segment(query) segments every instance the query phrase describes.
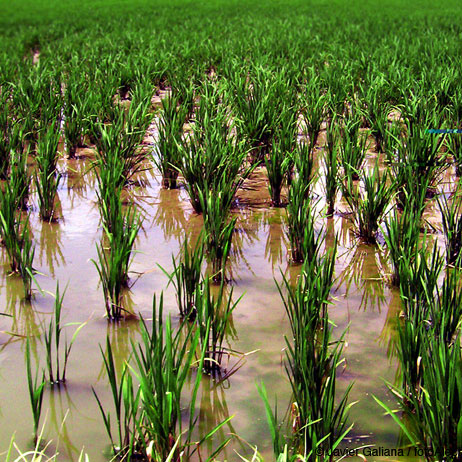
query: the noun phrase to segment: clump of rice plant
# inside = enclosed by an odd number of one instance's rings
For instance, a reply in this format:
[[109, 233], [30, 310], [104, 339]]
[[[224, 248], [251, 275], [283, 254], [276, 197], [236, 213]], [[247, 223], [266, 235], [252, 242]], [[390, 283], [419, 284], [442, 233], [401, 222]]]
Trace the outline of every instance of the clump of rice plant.
[[338, 144], [339, 135], [338, 130], [335, 124], [335, 117], [330, 123], [327, 128], [326, 134], [327, 142], [324, 155], [325, 173], [325, 191], [327, 206], [327, 216], [330, 217], [334, 215], [335, 203], [339, 186], [339, 142]]
[[351, 176], [346, 175], [345, 183], [341, 183], [344, 197], [351, 209], [354, 213], [358, 236], [367, 243], [376, 243], [376, 235], [380, 222], [385, 213], [394, 194], [394, 184], [390, 185], [388, 172], [380, 173], [378, 164], [376, 163], [372, 172], [368, 174], [363, 172], [361, 176], [362, 184], [364, 190], [363, 194], [354, 186]]
[[228, 219], [230, 207], [230, 198], [220, 190], [217, 192], [213, 192], [206, 189], [204, 195], [200, 194], [200, 201], [204, 216], [205, 244], [208, 256], [212, 264], [213, 279], [217, 282], [222, 281], [225, 277], [225, 266], [230, 253], [232, 238], [237, 218]]
[[204, 243], [203, 234], [201, 234], [194, 247], [190, 250], [187, 238], [183, 244], [181, 258], [178, 264], [174, 257], [172, 257], [173, 267], [173, 271], [169, 278], [169, 282], [172, 282], [175, 288], [178, 307], [181, 317], [191, 320], [195, 320], [197, 303], [196, 298], [196, 289], [201, 284], [202, 276], [202, 265], [204, 257]]
[[291, 416], [292, 434], [288, 438], [281, 435], [276, 417], [270, 408], [264, 387], [259, 390], [264, 401], [273, 439], [274, 450], [277, 455], [281, 454], [285, 445], [293, 454], [307, 454], [309, 458], [314, 454], [319, 454], [319, 447], [323, 456], [316, 460], [330, 459], [330, 453], [351, 429], [346, 423], [350, 406], [347, 402], [351, 385], [336, 404], [336, 381], [337, 369], [340, 364], [343, 347], [343, 335], [337, 342], [332, 342], [332, 328], [329, 323], [327, 309], [329, 292], [332, 287], [336, 248], [333, 252], [313, 259], [304, 263], [301, 274], [295, 287], [284, 277], [282, 286], [278, 286], [290, 323], [293, 340], [286, 339], [287, 347], [286, 353], [287, 361], [286, 370], [291, 384], [292, 392]]
[[172, 189], [176, 188], [179, 171], [181, 164], [180, 160], [181, 152], [180, 148], [183, 131], [183, 126], [187, 117], [187, 107], [181, 105], [182, 95], [177, 93], [162, 100], [162, 111], [157, 124], [158, 132], [157, 153], [156, 164], [162, 175], [162, 186], [167, 189]]
[[275, 131], [281, 124], [280, 117], [288, 107], [295, 107], [295, 100], [296, 96], [295, 87], [289, 75], [284, 73], [284, 69], [276, 73], [261, 67], [255, 67], [248, 76], [238, 67], [230, 77], [230, 90], [232, 94], [237, 120], [237, 128], [240, 139], [244, 140], [251, 155], [251, 163], [262, 161], [264, 157], [270, 150]]
[[29, 148], [24, 151], [17, 150], [11, 151], [10, 158], [10, 177], [9, 182], [14, 193], [17, 198], [18, 208], [25, 210], [27, 209], [27, 203], [29, 195], [30, 183], [31, 179], [27, 167], [27, 159], [29, 152]]
[[287, 177], [291, 160], [291, 152], [287, 150], [285, 140], [277, 139], [272, 142], [272, 147], [268, 155], [264, 158], [269, 181], [268, 183], [268, 187], [271, 197], [271, 205], [275, 207], [281, 207], [281, 192], [284, 181]]
[[100, 171], [105, 169], [117, 171], [118, 175], [115, 179], [117, 185], [126, 185], [134, 174], [142, 170], [145, 154], [140, 147], [146, 131], [152, 119], [151, 109], [151, 94], [141, 84], [134, 93], [128, 110], [121, 106], [116, 108], [114, 115], [109, 124], [97, 123], [94, 130], [97, 134], [96, 144], [98, 153], [97, 164]]
[[309, 144], [312, 150], [317, 142], [326, 113], [327, 96], [322, 91], [319, 77], [318, 77], [313, 73], [307, 77], [308, 79], [306, 86], [302, 91], [302, 96], [301, 113], [306, 127], [306, 131], [309, 137]]
[[387, 94], [384, 87], [384, 83], [381, 77], [377, 77], [373, 83], [372, 81], [365, 94], [366, 112], [366, 116], [371, 132], [375, 139], [377, 152], [381, 153], [384, 152], [384, 142], [386, 138], [386, 134], [388, 127], [388, 115], [390, 111], [390, 105], [387, 99]]
[[80, 69], [76, 72], [71, 72], [68, 77], [64, 90], [63, 119], [63, 124], [64, 136], [67, 152], [69, 158], [74, 158], [76, 153], [76, 148], [84, 146], [84, 138], [88, 128], [88, 118], [91, 114], [92, 106], [94, 96], [91, 91], [89, 92], [86, 83], [87, 75], [79, 76]]
[[33, 270], [32, 266], [35, 252], [35, 247], [30, 236], [29, 225], [29, 217], [22, 221], [18, 210], [18, 196], [8, 182], [4, 191], [0, 191], [0, 234], [9, 258], [12, 272], [17, 273], [21, 276], [24, 286], [26, 299], [30, 299], [32, 295], [32, 288]]
[[445, 194], [438, 197], [438, 202], [441, 213], [443, 229], [445, 237], [446, 249], [446, 260], [448, 265], [456, 265], [460, 266], [461, 261], [460, 256], [462, 248], [462, 200], [459, 189], [454, 195], [450, 204]]
[[59, 283], [57, 283], [55, 297], [53, 316], [44, 335], [48, 374], [50, 385], [59, 385], [66, 382], [66, 372], [69, 356], [76, 337], [79, 332], [84, 325], [83, 323], [77, 328], [69, 344], [66, 338], [62, 360], [61, 358], [61, 336], [66, 325], [62, 325], [61, 320], [62, 308], [65, 291], [61, 294], [59, 288]]
[[118, 206], [117, 219], [112, 225], [111, 232], [105, 227], [106, 247], [104, 241], [97, 245], [97, 253], [98, 261], [92, 260], [98, 272], [103, 289], [107, 316], [109, 320], [117, 321], [128, 314], [125, 309], [123, 302], [124, 290], [128, 285], [128, 273], [133, 257], [133, 247], [139, 230], [141, 226], [141, 220], [139, 214], [133, 206], [128, 206], [126, 210], [122, 213], [122, 206], [119, 195], [118, 200]]
[[[192, 369], [199, 340], [199, 331], [194, 332], [191, 325], [184, 322], [175, 333], [170, 318], [163, 320], [163, 299], [161, 295], [158, 306], [154, 296], [152, 323], [151, 330], [144, 319], [140, 320], [141, 342], [131, 347], [134, 360], [133, 368], [126, 363], [119, 378], [117, 374], [111, 344], [107, 340], [107, 352], [104, 356], [105, 368], [110, 382], [116, 417], [116, 435], [113, 435], [111, 417], [95, 393], [115, 455], [127, 459], [139, 457], [159, 462], [166, 460], [178, 459], [183, 452], [189, 457], [207, 440], [213, 436], [229, 419], [221, 423], [199, 441], [193, 443], [192, 436], [196, 420], [195, 415], [196, 397], [201, 380], [205, 354], [202, 350], [192, 393], [192, 398], [185, 415], [183, 390]], [[132, 374], [136, 377], [139, 387], [135, 387]]]
[[233, 135], [229, 126], [229, 117], [226, 107], [220, 102], [221, 96], [220, 89], [210, 83], [202, 88], [199, 105], [196, 111], [196, 117], [192, 135], [186, 135], [183, 140], [181, 158], [181, 172], [186, 182], [186, 188], [193, 208], [198, 214], [203, 211], [200, 196], [204, 196], [207, 190], [214, 192], [220, 191], [227, 197], [226, 201], [231, 202], [235, 193], [245, 179], [255, 167], [246, 168], [243, 166], [246, 153], [242, 143]]
[[204, 371], [209, 374], [214, 375], [218, 374], [222, 369], [223, 358], [231, 354], [223, 345], [224, 340], [229, 326], [230, 317], [240, 300], [240, 298], [233, 304], [232, 299], [233, 289], [231, 289], [229, 294], [225, 294], [225, 288], [223, 280], [219, 287], [217, 296], [212, 295], [209, 279], [205, 278], [202, 284], [197, 286], [195, 296], [196, 302], [197, 320], [200, 342], [202, 349], [205, 353], [203, 367]]
[[343, 135], [341, 139], [340, 152], [340, 157], [345, 176], [350, 177], [354, 180], [358, 180], [365, 157], [367, 146], [367, 137], [359, 131], [361, 124], [361, 114], [355, 112], [345, 120], [343, 131]]
[[412, 259], [419, 242], [422, 215], [425, 204], [425, 195], [421, 193], [420, 197], [409, 198], [401, 214], [397, 208], [394, 208], [392, 213], [388, 217], [385, 222], [385, 232], [383, 234], [385, 242], [389, 252], [393, 270], [391, 281], [393, 285], [399, 286], [400, 282], [400, 268], [404, 260], [409, 261]]
[[37, 153], [36, 157], [37, 167], [37, 171], [34, 178], [37, 190], [39, 202], [40, 214], [43, 220], [53, 220], [55, 211], [55, 199], [61, 176], [56, 167], [57, 165], [58, 147], [60, 136], [59, 126], [54, 122], [47, 128], [40, 132], [37, 145]]
[[322, 240], [321, 234], [316, 235], [315, 226], [314, 206], [308, 196], [309, 186], [299, 179], [295, 179], [292, 184], [289, 190], [289, 201], [286, 210], [288, 226], [287, 234], [290, 244], [291, 259], [294, 263], [298, 263], [302, 262], [306, 259], [311, 259], [316, 253]]
[[41, 379], [38, 369], [38, 365], [34, 376], [32, 369], [29, 337], [26, 342], [26, 351], [25, 355], [29, 397], [32, 410], [34, 434], [34, 440], [37, 441], [38, 437], [38, 430], [42, 408], [44, 388], [46, 383], [45, 380], [45, 372], [42, 370]]

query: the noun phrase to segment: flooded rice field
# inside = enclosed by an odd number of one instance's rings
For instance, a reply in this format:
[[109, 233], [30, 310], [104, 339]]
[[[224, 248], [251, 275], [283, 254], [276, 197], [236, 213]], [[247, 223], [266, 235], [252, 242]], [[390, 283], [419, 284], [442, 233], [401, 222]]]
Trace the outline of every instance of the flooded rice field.
[[[32, 428], [25, 366], [25, 338], [29, 335], [33, 357], [43, 357], [44, 345], [42, 332], [52, 316], [56, 280], [64, 291], [63, 322], [71, 324], [64, 329], [69, 340], [79, 324], [85, 323], [75, 340], [68, 364], [67, 382], [58, 388], [46, 388], [42, 414], [43, 440], [52, 440], [47, 452], [59, 448], [59, 460], [76, 461], [83, 447], [92, 462], [107, 461], [110, 457], [110, 447], [93, 389], [105, 406], [112, 407], [111, 396], [102, 356], [106, 348], [106, 338], [110, 338], [117, 368], [130, 359], [130, 343], [139, 341], [140, 332], [137, 319], [113, 323], [106, 319], [99, 277], [92, 259], [96, 259], [96, 244], [101, 238], [102, 232], [92, 160], [95, 153], [90, 149], [78, 149], [76, 159], [61, 158], [57, 167], [64, 177], [58, 191], [60, 207], [58, 222], [47, 223], [38, 219], [36, 196], [31, 197], [31, 227], [36, 249], [34, 264], [36, 282], [32, 301], [25, 301], [20, 277], [9, 274], [5, 255], [1, 277], [1, 304], [6, 315], [1, 317], [0, 381], [1, 449], [6, 450], [12, 436], [22, 449], [32, 445]], [[283, 274], [294, 283], [301, 267], [289, 263], [285, 208], [270, 208], [265, 168], [259, 166], [239, 191], [231, 213], [238, 219], [233, 239], [233, 250], [228, 266], [235, 299], [242, 297], [232, 315], [225, 342], [236, 353], [227, 357], [222, 375], [214, 380], [204, 375], [196, 404], [199, 408], [196, 431], [203, 435], [224, 419], [234, 416], [220, 431], [220, 436], [236, 435], [223, 451], [222, 459], [239, 460], [238, 454], [250, 457], [255, 445], [263, 456], [271, 457], [272, 445], [263, 404], [256, 386], [264, 381], [271, 404], [277, 400], [280, 416], [288, 412], [291, 392], [284, 365], [285, 336], [290, 336], [290, 327], [275, 281], [281, 283]], [[401, 308], [399, 291], [388, 283], [389, 268], [385, 250], [379, 246], [363, 244], [357, 239], [349, 216], [340, 212], [330, 219], [322, 218], [323, 203], [319, 203], [318, 230], [324, 225], [326, 232], [325, 247], [332, 246], [336, 233], [339, 241], [329, 315], [337, 338], [346, 329], [344, 357], [337, 376], [338, 393], [344, 392], [352, 382], [349, 402], [356, 402], [351, 410], [350, 421], [355, 424], [342, 445], [351, 448], [371, 445], [384, 448], [396, 448], [400, 439], [398, 427], [375, 401], [373, 395], [393, 407], [395, 403], [385, 382], [394, 383], [399, 373], [395, 350], [397, 340], [396, 321]], [[130, 289], [126, 295], [131, 311], [148, 320], [152, 317], [152, 295], [164, 293], [164, 309], [176, 326], [179, 321], [174, 289], [165, 273], [173, 271], [172, 256], [177, 256], [186, 237], [191, 243], [197, 239], [203, 224], [202, 216], [195, 213], [183, 186], [173, 190], [161, 189], [161, 177], [151, 161], [147, 160], [144, 171], [138, 174], [127, 190], [127, 200], [135, 202], [142, 214], [143, 223], [135, 244], [136, 251], [130, 273]], [[438, 222], [440, 214], [429, 205], [428, 217]], [[322, 131], [316, 151], [321, 152], [324, 140]], [[454, 176], [447, 174], [444, 181], [451, 182]], [[340, 201], [337, 210], [347, 209]]]

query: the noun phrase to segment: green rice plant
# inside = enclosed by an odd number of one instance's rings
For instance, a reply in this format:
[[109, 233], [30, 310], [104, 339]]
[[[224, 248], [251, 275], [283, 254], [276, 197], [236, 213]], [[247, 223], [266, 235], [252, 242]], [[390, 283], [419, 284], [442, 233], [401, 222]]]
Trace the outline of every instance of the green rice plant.
[[10, 177], [9, 181], [16, 197], [17, 197], [18, 207], [23, 210], [27, 210], [27, 202], [29, 195], [29, 191], [31, 179], [27, 167], [27, 159], [29, 152], [29, 147], [24, 151], [11, 151], [10, 156]]
[[32, 274], [33, 270], [32, 266], [35, 252], [35, 248], [30, 236], [29, 225], [29, 216], [22, 222], [18, 210], [18, 196], [9, 183], [6, 183], [4, 191], [0, 191], [0, 235], [9, 257], [12, 273], [17, 273], [21, 276], [24, 286], [26, 299], [30, 299], [32, 294]]
[[427, 451], [430, 460], [434, 461], [443, 460], [457, 460], [461, 448], [460, 423], [462, 421], [461, 406], [462, 361], [460, 343], [460, 336], [449, 346], [441, 337], [432, 335], [423, 335], [423, 349], [425, 353], [420, 357], [419, 368], [421, 372], [421, 383], [416, 392], [408, 394], [404, 393], [397, 387], [389, 386], [397, 397], [404, 419], [400, 421], [387, 405], [375, 398], [378, 403], [390, 414], [413, 445]]
[[415, 250], [410, 256], [404, 255], [400, 264], [400, 293], [403, 310], [403, 319], [398, 326], [399, 341], [398, 356], [403, 372], [403, 389], [407, 396], [417, 392], [421, 383], [422, 370], [420, 364], [422, 356], [426, 354], [424, 348], [426, 336], [434, 334], [427, 332], [431, 325], [436, 310], [434, 300], [438, 293], [438, 279], [443, 267], [443, 261], [435, 244], [429, 257], [426, 257], [429, 247], [424, 237], [423, 245]]
[[462, 248], [462, 201], [459, 190], [454, 195], [450, 204], [445, 194], [441, 194], [437, 198], [442, 218], [443, 231], [444, 231], [446, 247], [446, 261], [448, 265], [456, 265], [460, 266], [460, 256]]
[[168, 275], [169, 279], [169, 283], [172, 282], [175, 288], [178, 307], [181, 317], [191, 320], [195, 320], [197, 303], [196, 298], [196, 288], [201, 284], [202, 274], [202, 265], [204, 257], [204, 241], [203, 234], [200, 235], [193, 249], [189, 249], [188, 239], [185, 239], [182, 248], [181, 260], [178, 264], [176, 260], [172, 255], [173, 271], [170, 275], [163, 269], [164, 273]]
[[[314, 168], [314, 158], [310, 143], [302, 142], [296, 144], [293, 150], [293, 162], [296, 172], [296, 176], [303, 184], [308, 186], [307, 197], [315, 181]], [[293, 178], [291, 178], [289, 171], [288, 182], [289, 190], [291, 186]], [[289, 179], [291, 180], [289, 185]]]
[[61, 178], [61, 174], [56, 170], [58, 152], [57, 153], [60, 136], [59, 128], [55, 122], [52, 125], [40, 132], [37, 145], [37, 153], [36, 157], [37, 167], [37, 171], [34, 178], [37, 190], [39, 202], [40, 214], [42, 219], [51, 221], [54, 217], [55, 209], [55, 199]]
[[[289, 445], [295, 453], [312, 454], [320, 447], [325, 458], [331, 461], [332, 451], [351, 429], [346, 424], [349, 407], [347, 403], [350, 385], [336, 406], [336, 369], [340, 365], [343, 346], [343, 334], [337, 342], [332, 342], [327, 309], [329, 294], [333, 281], [336, 247], [328, 254], [305, 261], [301, 274], [295, 287], [283, 275], [283, 284], [278, 286], [290, 323], [293, 341], [286, 339], [287, 373], [291, 384], [293, 396], [292, 413], [293, 420], [292, 427], [294, 433]], [[273, 438], [276, 433], [276, 418], [271, 418]], [[276, 453], [282, 449], [279, 442], [275, 447]], [[267, 415], [270, 410], [266, 399]]]
[[375, 81], [371, 82], [365, 93], [366, 116], [371, 132], [375, 139], [377, 152], [382, 153], [384, 150], [384, 143], [388, 126], [388, 117], [391, 108], [387, 100], [387, 94], [384, 87], [383, 77], [379, 76], [374, 79]]
[[81, 323], [74, 333], [69, 344], [66, 338], [62, 361], [60, 349], [61, 341], [61, 335], [64, 328], [71, 324], [61, 325], [61, 319], [62, 307], [65, 291], [60, 295], [59, 284], [57, 282], [55, 297], [53, 316], [48, 326], [44, 333], [44, 338], [46, 350], [46, 357], [49, 380], [51, 385], [59, 385], [66, 382], [66, 372], [68, 361], [72, 347], [77, 335], [86, 323]]
[[115, 410], [116, 425], [116, 436], [113, 435], [111, 416], [110, 412], [106, 412], [101, 401], [93, 388], [92, 389], [102, 415], [106, 431], [111, 442], [113, 454], [121, 459], [126, 458], [128, 461], [132, 455], [143, 449], [138, 447], [136, 439], [137, 433], [141, 424], [141, 420], [139, 406], [141, 389], [135, 390], [129, 366], [125, 363], [119, 379], [116, 371], [114, 356], [109, 338], [107, 338], [106, 345], [106, 354], [101, 350], [104, 362], [104, 366], [109, 382]]
[[361, 118], [359, 114], [355, 116], [347, 119], [344, 126], [344, 133], [341, 139], [340, 152], [340, 158], [345, 175], [345, 176], [350, 177], [354, 180], [358, 180], [365, 157], [367, 146], [367, 138], [364, 134], [360, 134], [359, 129], [361, 125]]
[[162, 184], [165, 189], [175, 189], [177, 184], [177, 179], [181, 163], [180, 160], [181, 153], [180, 148], [183, 131], [183, 126], [186, 121], [187, 115], [187, 108], [181, 105], [182, 95], [177, 93], [169, 97], [162, 99], [162, 111], [157, 124], [158, 131], [157, 154], [155, 162], [162, 175]]
[[410, 177], [414, 177], [414, 182], [419, 188], [423, 184], [428, 184], [428, 188], [434, 188], [438, 177], [448, 166], [446, 162], [447, 153], [441, 153], [440, 150], [445, 140], [445, 135], [440, 136], [428, 133], [428, 127], [440, 127], [440, 117], [436, 115], [425, 117], [425, 122], [419, 123], [417, 114], [414, 118], [408, 115], [405, 120], [407, 123], [407, 134], [400, 139], [394, 164], [395, 176], [397, 182], [398, 192], [402, 191]]
[[298, 178], [293, 180], [292, 184], [289, 190], [289, 200], [286, 210], [288, 227], [287, 234], [290, 244], [291, 260], [295, 263], [300, 263], [307, 259], [310, 260], [315, 256], [323, 239], [320, 233], [316, 237], [315, 226], [314, 206], [307, 194], [309, 190], [310, 186], [305, 184], [301, 179]]
[[279, 141], [273, 140], [270, 152], [264, 159], [266, 167], [269, 182], [268, 183], [268, 187], [271, 197], [271, 205], [275, 207], [281, 207], [281, 192], [283, 183], [287, 176], [292, 155], [284, 150], [284, 143]]
[[309, 143], [312, 150], [317, 142], [326, 113], [327, 96], [322, 91], [319, 79], [313, 72], [308, 78], [308, 81], [305, 88], [302, 89], [302, 107], [301, 112], [306, 128], [307, 133], [309, 137]]
[[70, 158], [75, 158], [76, 148], [84, 145], [84, 137], [87, 125], [86, 117], [90, 116], [91, 110], [91, 100], [94, 95], [88, 93], [85, 75], [81, 76], [81, 68], [76, 71], [72, 70], [69, 74], [64, 89], [63, 101], [64, 100], [62, 115], [63, 117], [63, 124], [64, 138], [69, 159]]
[[295, 101], [296, 97], [295, 88], [286, 73], [287, 69], [274, 73], [269, 69], [262, 67], [255, 67], [248, 76], [237, 66], [230, 77], [230, 89], [232, 93], [237, 119], [237, 128], [240, 139], [245, 141], [250, 152], [252, 163], [261, 161], [271, 148], [271, 142], [274, 137], [274, 132], [281, 124], [280, 117], [284, 112], [284, 108], [295, 107]]
[[[158, 306], [154, 295], [153, 304], [152, 329], [148, 328], [147, 322], [142, 318], [140, 322], [141, 334], [141, 342], [131, 345], [134, 366], [125, 364], [119, 379], [117, 376], [112, 348], [108, 340], [107, 347], [107, 355], [103, 357], [110, 384], [116, 413], [117, 428], [117, 436], [113, 436], [110, 416], [95, 393], [115, 455], [126, 460], [142, 458], [159, 462], [166, 460], [180, 460], [182, 452], [189, 458], [200, 447], [202, 443], [213, 436], [229, 419], [219, 424], [203, 438], [195, 443], [191, 440], [196, 420], [195, 415], [196, 399], [202, 376], [205, 352], [202, 351], [194, 384], [190, 403], [185, 413], [183, 401], [184, 397], [183, 391], [192, 368], [199, 340], [199, 332], [193, 333], [193, 326], [184, 322], [175, 333], [172, 327], [170, 318], [163, 322], [163, 297], [161, 295]], [[132, 373], [139, 384], [139, 388], [135, 388]], [[185, 421], [189, 426], [184, 429]]]
[[150, 102], [151, 96], [140, 86], [138, 90], [134, 94], [130, 105], [127, 112], [122, 106], [115, 109], [114, 116], [110, 124], [106, 124], [98, 123], [95, 128], [97, 135], [96, 145], [98, 153], [97, 164], [101, 172], [106, 168], [109, 170], [114, 169], [119, 173], [119, 177], [115, 179], [117, 185], [126, 185], [132, 176], [143, 169], [143, 163], [145, 158], [145, 154], [140, 148], [143, 138], [152, 118], [150, 111]]
[[33, 376], [31, 361], [30, 342], [28, 337], [26, 343], [26, 367], [28, 386], [29, 397], [33, 416], [34, 440], [37, 441], [38, 437], [38, 430], [42, 408], [43, 396], [45, 384], [45, 373], [43, 370], [41, 379], [39, 379], [38, 365], [35, 374]]
[[222, 368], [223, 357], [232, 354], [223, 345], [226, 333], [229, 327], [230, 316], [242, 297], [233, 303], [232, 300], [233, 288], [227, 296], [225, 293], [224, 282], [222, 279], [216, 298], [211, 292], [209, 279], [205, 278], [202, 284], [196, 286], [195, 296], [196, 302], [197, 322], [201, 347], [205, 354], [203, 366], [205, 372], [213, 376], [218, 375]]
[[401, 214], [395, 207], [385, 222], [385, 232], [382, 233], [389, 252], [393, 270], [391, 281], [393, 285], [399, 286], [400, 282], [400, 269], [403, 258], [407, 259], [407, 261], [411, 261], [418, 246], [420, 233], [422, 215], [425, 205], [425, 195], [421, 193], [420, 197], [414, 197], [407, 200], [404, 209]]
[[133, 246], [142, 223], [138, 213], [133, 206], [129, 206], [124, 213], [120, 210], [122, 206], [119, 199], [119, 204], [118, 219], [114, 222], [111, 231], [105, 228], [105, 234], [109, 248], [105, 248], [103, 243], [97, 244], [97, 253], [98, 261], [92, 260], [98, 272], [103, 289], [107, 315], [109, 320], [118, 321], [127, 314], [123, 304], [124, 289], [128, 284], [128, 273], [133, 257]]
[[460, 332], [462, 313], [462, 292], [460, 284], [460, 276], [457, 270], [451, 269], [446, 271], [445, 277], [442, 286], [437, 288], [436, 295], [433, 300], [431, 318], [433, 332], [444, 340], [447, 345], [452, 344]]
[[200, 197], [205, 195], [207, 190], [215, 192], [220, 190], [226, 198], [226, 202], [231, 203], [235, 193], [242, 183], [251, 173], [255, 166], [243, 167], [246, 154], [243, 143], [239, 141], [232, 134], [229, 126], [229, 116], [226, 108], [220, 102], [221, 96], [220, 89], [213, 84], [203, 85], [201, 97], [196, 113], [196, 118], [192, 134], [183, 138], [181, 153], [181, 172], [186, 182], [186, 188], [193, 208], [198, 214], [203, 211]]
[[[21, 235], [21, 240], [22, 246], [20, 250], [20, 255], [18, 271], [22, 279], [24, 288], [25, 296], [27, 300], [31, 300], [32, 294], [33, 268], [32, 268], [35, 252], [35, 247], [30, 237], [29, 226], [29, 215], [23, 225], [23, 229]], [[16, 247], [16, 253], [18, 250]]]
[[351, 177], [347, 175], [346, 179], [341, 184], [343, 195], [349, 206], [354, 213], [358, 236], [367, 243], [376, 243], [376, 234], [379, 228], [380, 221], [386, 212], [395, 191], [395, 187], [393, 183], [389, 184], [389, 175], [387, 171], [380, 175], [378, 163], [376, 163], [371, 174], [362, 173], [361, 178], [364, 189], [363, 195], [354, 185]]
[[335, 119], [333, 119], [327, 127], [326, 136], [326, 140], [327, 142], [323, 157], [325, 166], [325, 191], [327, 206], [327, 216], [330, 217], [334, 215], [335, 203], [339, 187], [339, 160], [338, 156], [339, 152], [339, 133], [335, 123]]
[[212, 264], [213, 280], [219, 282], [225, 279], [225, 266], [230, 253], [232, 238], [236, 223], [237, 218], [228, 219], [230, 206], [230, 198], [220, 190], [217, 192], [213, 192], [206, 189], [204, 196], [201, 191], [199, 196], [204, 218], [205, 246], [210, 260]]

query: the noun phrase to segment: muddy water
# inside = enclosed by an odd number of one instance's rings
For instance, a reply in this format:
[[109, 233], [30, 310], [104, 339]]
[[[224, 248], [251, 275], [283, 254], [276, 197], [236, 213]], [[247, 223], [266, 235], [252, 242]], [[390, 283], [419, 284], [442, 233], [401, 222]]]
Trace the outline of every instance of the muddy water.
[[[36, 291], [31, 303], [23, 302], [22, 283], [15, 276], [8, 276], [5, 251], [2, 258], [0, 302], [4, 312], [15, 317], [0, 317], [0, 449], [5, 451], [13, 434], [20, 448], [29, 448], [32, 437], [32, 419], [28, 396], [24, 360], [25, 336], [30, 336], [33, 353], [45, 367], [43, 342], [40, 335], [51, 316], [56, 280], [66, 290], [63, 315], [65, 322], [87, 322], [74, 344], [68, 368], [68, 383], [59, 389], [46, 390], [43, 408], [44, 438], [53, 440], [50, 451], [58, 446], [61, 460], [77, 460], [82, 447], [93, 462], [108, 461], [108, 441], [92, 388], [111, 410], [112, 404], [100, 350], [110, 336], [119, 367], [129, 356], [130, 340], [138, 338], [137, 322], [126, 322], [114, 327], [105, 320], [103, 297], [96, 270], [92, 262], [101, 233], [93, 173], [89, 170], [92, 152], [84, 151], [80, 160], [61, 160], [59, 167], [65, 174], [59, 192], [62, 216], [57, 223], [42, 223], [38, 218], [36, 197], [32, 196], [31, 222], [36, 249], [35, 266], [38, 271], [36, 278], [42, 292]], [[283, 367], [284, 335], [289, 334], [289, 326], [274, 280], [281, 281], [281, 272], [294, 281], [300, 268], [288, 265], [288, 245], [285, 233], [285, 210], [270, 208], [264, 172], [259, 170], [239, 194], [235, 213], [239, 219], [234, 242], [236, 250], [230, 264], [235, 296], [244, 295], [232, 317], [232, 328], [227, 339], [230, 347], [243, 353], [254, 352], [246, 357], [237, 373], [220, 383], [205, 379], [198, 398], [200, 405], [198, 428], [201, 433], [209, 430], [221, 419], [234, 415], [232, 421], [221, 433], [223, 437], [235, 432], [240, 438], [226, 448], [223, 459], [238, 460], [236, 452], [249, 456], [252, 452], [244, 441], [257, 446], [261, 453], [271, 459], [271, 443], [262, 402], [258, 395], [256, 383], [265, 382], [272, 403], [277, 395], [280, 416], [285, 413], [290, 399], [290, 386]], [[399, 437], [396, 426], [374, 401], [372, 394], [394, 406], [384, 381], [393, 382], [398, 371], [394, 354], [399, 297], [395, 290], [388, 287], [383, 277], [389, 270], [385, 256], [379, 248], [357, 244], [349, 218], [337, 216], [329, 221], [319, 217], [318, 226], [327, 226], [327, 246], [332, 245], [334, 234], [339, 234], [339, 247], [330, 313], [337, 337], [347, 328], [345, 355], [346, 361], [338, 373], [339, 393], [354, 381], [350, 402], [357, 401], [350, 412], [354, 427], [346, 444], [350, 447], [372, 444], [389, 448], [396, 447]], [[153, 168], [145, 172], [130, 189], [129, 199], [136, 202], [144, 217], [144, 224], [137, 241], [131, 279], [134, 283], [130, 295], [132, 309], [147, 318], [151, 317], [152, 295], [164, 291], [165, 310], [178, 322], [174, 293], [159, 265], [169, 271], [172, 267], [172, 254], [177, 256], [185, 236], [194, 241], [202, 227], [202, 218], [193, 212], [184, 189], [169, 191], [161, 190], [158, 172]], [[237, 358], [230, 358], [228, 369], [236, 364]], [[69, 339], [75, 326], [67, 327]]]

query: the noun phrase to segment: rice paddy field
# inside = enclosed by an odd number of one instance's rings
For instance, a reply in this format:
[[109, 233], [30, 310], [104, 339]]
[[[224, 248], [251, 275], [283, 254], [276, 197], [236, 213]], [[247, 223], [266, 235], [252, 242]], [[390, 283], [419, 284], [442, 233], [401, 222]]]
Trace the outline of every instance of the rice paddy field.
[[278, 461], [325, 462], [347, 458], [357, 461], [461, 461], [462, 441], [461, 273], [462, 205], [459, 182], [462, 171], [462, 10], [459, 2], [306, 0], [211, 0], [199, 3], [186, 0], [0, 1], [0, 459], [7, 461]]

